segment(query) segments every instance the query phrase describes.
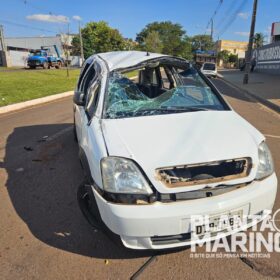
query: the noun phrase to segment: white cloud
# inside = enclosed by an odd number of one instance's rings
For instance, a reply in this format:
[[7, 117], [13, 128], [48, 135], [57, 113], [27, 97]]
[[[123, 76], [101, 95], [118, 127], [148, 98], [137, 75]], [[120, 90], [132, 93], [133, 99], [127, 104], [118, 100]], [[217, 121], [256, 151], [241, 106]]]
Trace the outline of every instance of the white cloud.
[[238, 32], [234, 32], [234, 34], [245, 37], [248, 37], [250, 33], [249, 32], [237, 31]]
[[31, 20], [42, 21], [46, 22], [61, 23], [67, 23], [69, 22], [69, 18], [65, 16], [61, 15], [42, 14], [34, 14], [32, 15], [26, 16], [26, 19]]
[[238, 17], [239, 17], [246, 20], [249, 18], [249, 12], [240, 12], [239, 14], [238, 12]]
[[74, 19], [72, 20], [80, 21], [83, 19], [78, 15], [74, 15], [72, 18]]

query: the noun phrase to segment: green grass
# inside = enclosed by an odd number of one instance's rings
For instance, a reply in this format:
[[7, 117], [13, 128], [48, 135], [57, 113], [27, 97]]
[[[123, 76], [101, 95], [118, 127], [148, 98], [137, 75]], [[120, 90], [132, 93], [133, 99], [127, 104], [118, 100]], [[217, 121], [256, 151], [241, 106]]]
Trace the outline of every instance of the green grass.
[[8, 72], [0, 72], [0, 106], [4, 106], [10, 104], [16, 103], [33, 99], [42, 97], [67, 91], [73, 90], [77, 81], [80, 70], [78, 69], [73, 69], [69, 70], [69, 78], [67, 77], [65, 69], [59, 70], [49, 69], [51, 70], [31, 70]]

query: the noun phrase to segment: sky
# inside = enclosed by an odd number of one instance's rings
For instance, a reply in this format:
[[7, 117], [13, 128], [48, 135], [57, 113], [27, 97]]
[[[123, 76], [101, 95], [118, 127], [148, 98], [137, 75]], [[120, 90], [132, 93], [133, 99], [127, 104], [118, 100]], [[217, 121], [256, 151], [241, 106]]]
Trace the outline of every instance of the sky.
[[[52, 36], [59, 33], [67, 31], [69, 22], [70, 33], [76, 33], [78, 29], [78, 21], [81, 21], [82, 26], [91, 21], [97, 21], [104, 20], [112, 27], [119, 29], [124, 37], [135, 39], [136, 35], [145, 25], [154, 21], [170, 21], [181, 24], [189, 37], [198, 34], [210, 34], [210, 29], [209, 20], [213, 16], [214, 28], [214, 40], [221, 39], [247, 41], [250, 28], [250, 23], [253, 4], [253, 0], [174, 0], [170, 1], [164, 0], [143, 0], [139, 1], [125, 0], [8, 0], [0, 0], [0, 24], [4, 26], [4, 33], [6, 37], [36, 36]], [[268, 41], [270, 37], [270, 30], [272, 22], [280, 21], [280, 0], [259, 0], [256, 27], [256, 32], [263, 32], [267, 37]]]

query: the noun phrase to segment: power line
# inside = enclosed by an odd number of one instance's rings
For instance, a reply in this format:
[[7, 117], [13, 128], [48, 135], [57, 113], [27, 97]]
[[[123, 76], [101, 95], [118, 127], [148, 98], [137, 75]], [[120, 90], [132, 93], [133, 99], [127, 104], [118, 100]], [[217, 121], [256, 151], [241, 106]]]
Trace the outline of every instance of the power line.
[[231, 4], [225, 12], [224, 15], [220, 21], [217, 21], [219, 22], [215, 25], [217, 26], [221, 26], [227, 18], [228, 16], [235, 7], [238, 2], [239, 1], [232, 1]]
[[7, 24], [16, 26], [24, 28], [38, 30], [44, 32], [52, 33], [57, 34], [57, 32], [41, 28], [39, 28], [28, 25], [17, 23], [11, 21], [5, 20], [0, 19], [0, 22]]
[[18, 0], [27, 6], [28, 5], [33, 8], [41, 12], [47, 13], [51, 15], [54, 14], [50, 11], [47, 11], [46, 9], [33, 4], [34, 3], [30, 3], [30, 1], [26, 0]]
[[224, 34], [227, 30], [232, 24], [235, 20], [238, 14], [243, 8], [245, 5], [246, 3], [247, 5], [248, 0], [245, 0], [241, 2], [241, 3], [231, 16], [228, 21], [224, 27], [218, 34], [219, 37]]
[[[216, 15], [221, 7], [222, 3], [223, 5], [223, 0], [219, 0], [219, 2], [213, 14], [209, 20], [207, 24], [205, 33], [205, 35], [208, 28], [209, 28], [210, 24], [212, 25], [213, 24], [213, 20]], [[213, 33], [213, 30], [212, 31]]]

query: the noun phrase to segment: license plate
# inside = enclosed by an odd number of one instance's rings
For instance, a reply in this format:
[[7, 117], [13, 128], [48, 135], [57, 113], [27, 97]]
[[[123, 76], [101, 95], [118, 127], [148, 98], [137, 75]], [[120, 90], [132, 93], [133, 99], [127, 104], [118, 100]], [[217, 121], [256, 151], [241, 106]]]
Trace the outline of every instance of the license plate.
[[228, 213], [224, 213], [219, 215], [205, 217], [202, 222], [195, 223], [195, 226], [193, 227], [195, 235], [199, 237], [203, 236], [208, 233], [213, 234], [220, 232], [223, 232], [237, 227], [242, 224], [243, 211], [241, 210], [236, 210], [238, 211], [233, 211]]

